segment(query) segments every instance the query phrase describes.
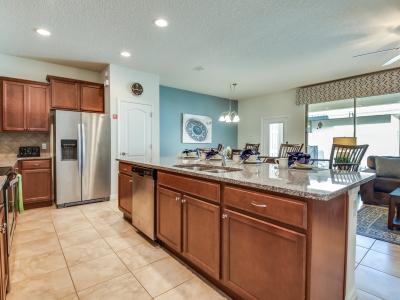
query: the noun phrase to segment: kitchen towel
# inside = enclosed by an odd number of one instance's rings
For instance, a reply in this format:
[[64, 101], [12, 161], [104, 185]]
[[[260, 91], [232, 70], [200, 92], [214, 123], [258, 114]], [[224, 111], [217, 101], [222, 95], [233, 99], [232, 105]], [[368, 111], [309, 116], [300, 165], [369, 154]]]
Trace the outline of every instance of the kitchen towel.
[[22, 177], [19, 173], [17, 176], [18, 180], [17, 187], [17, 194], [16, 196], [15, 207], [18, 212], [21, 213], [24, 211], [23, 197], [22, 188]]

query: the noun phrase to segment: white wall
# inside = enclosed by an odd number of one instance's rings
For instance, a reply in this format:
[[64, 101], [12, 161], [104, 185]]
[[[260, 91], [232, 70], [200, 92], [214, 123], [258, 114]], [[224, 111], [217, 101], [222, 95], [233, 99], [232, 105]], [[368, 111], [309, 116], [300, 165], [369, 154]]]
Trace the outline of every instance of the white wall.
[[11, 77], [36, 81], [46, 82], [46, 75], [52, 75], [82, 80], [102, 83], [102, 75], [98, 72], [71, 67], [50, 63], [3, 54], [0, 53], [0, 76]]
[[[137, 103], [151, 104], [153, 107], [153, 122], [152, 127], [153, 131], [152, 142], [152, 156], [155, 161], [159, 159], [159, 141], [160, 137], [159, 130], [159, 76], [154, 74], [146, 73], [129, 68], [112, 64], [109, 67], [109, 71], [108, 71], [110, 83], [109, 93], [110, 105], [110, 114], [118, 114], [118, 101], [120, 100], [131, 101]], [[118, 164], [116, 160], [119, 156], [118, 149], [118, 119], [112, 119], [111, 124], [111, 197], [115, 197], [117, 193], [117, 184]], [[142, 84], [144, 92], [141, 96], [133, 96], [130, 86], [134, 82], [138, 82]]]
[[[277, 117], [288, 117], [288, 120], [285, 141], [292, 143], [304, 143], [305, 139], [305, 106], [298, 106], [295, 104], [296, 94], [295, 88], [287, 91], [239, 101], [239, 113], [241, 121], [240, 121], [238, 129], [238, 146], [243, 147], [247, 142], [252, 143], [262, 143], [261, 129], [262, 123], [262, 119], [266, 117], [270, 118]], [[261, 149], [261, 154], [267, 153]]]

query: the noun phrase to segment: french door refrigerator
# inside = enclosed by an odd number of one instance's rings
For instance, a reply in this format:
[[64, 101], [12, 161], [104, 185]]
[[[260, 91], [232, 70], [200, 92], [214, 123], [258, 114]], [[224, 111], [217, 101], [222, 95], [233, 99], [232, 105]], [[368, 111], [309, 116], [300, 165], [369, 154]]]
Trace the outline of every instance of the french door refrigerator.
[[52, 145], [54, 157], [55, 198], [57, 207], [62, 207], [92, 202], [109, 200], [110, 194], [110, 163], [111, 151], [110, 120], [109, 115], [103, 114], [56, 110], [52, 112], [52, 124], [53, 138]]

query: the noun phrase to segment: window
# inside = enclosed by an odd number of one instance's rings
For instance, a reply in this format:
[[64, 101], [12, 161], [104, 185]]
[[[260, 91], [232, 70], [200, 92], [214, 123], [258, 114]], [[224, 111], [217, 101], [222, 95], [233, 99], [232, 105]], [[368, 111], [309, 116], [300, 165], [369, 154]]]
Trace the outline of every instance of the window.
[[344, 136], [357, 137], [357, 144], [368, 144], [369, 146], [361, 164], [365, 168], [368, 155], [389, 155], [398, 156], [400, 153], [400, 94], [391, 94], [385, 95], [313, 104], [308, 105], [307, 125], [308, 151], [314, 158], [325, 159], [329, 159], [333, 137], [340, 137]]

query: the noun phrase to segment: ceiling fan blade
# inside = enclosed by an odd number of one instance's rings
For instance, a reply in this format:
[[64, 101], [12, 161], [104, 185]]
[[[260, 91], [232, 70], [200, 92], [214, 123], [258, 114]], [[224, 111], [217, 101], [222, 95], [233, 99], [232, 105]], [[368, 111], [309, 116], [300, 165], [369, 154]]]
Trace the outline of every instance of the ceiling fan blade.
[[400, 47], [396, 47], [392, 48], [386, 49], [370, 52], [364, 53], [356, 55], [353, 56], [353, 58], [369, 55], [381, 53], [384, 53], [385, 52], [399, 50], [400, 48]]

